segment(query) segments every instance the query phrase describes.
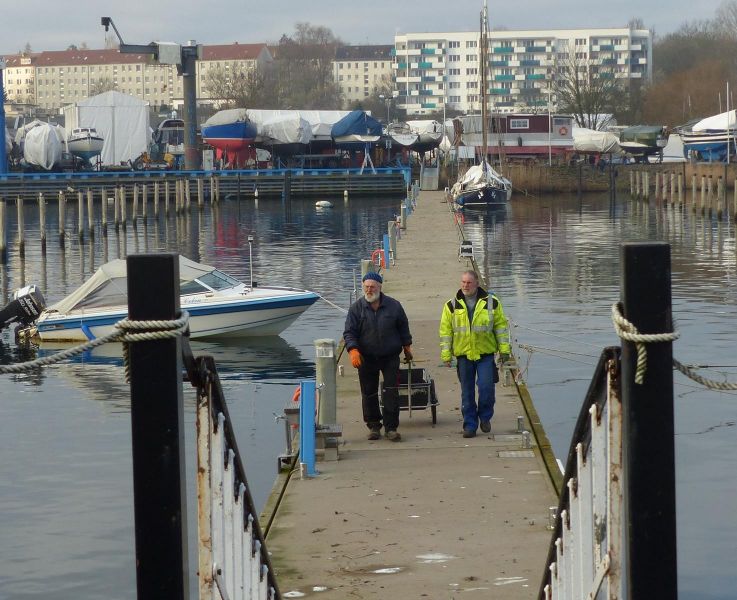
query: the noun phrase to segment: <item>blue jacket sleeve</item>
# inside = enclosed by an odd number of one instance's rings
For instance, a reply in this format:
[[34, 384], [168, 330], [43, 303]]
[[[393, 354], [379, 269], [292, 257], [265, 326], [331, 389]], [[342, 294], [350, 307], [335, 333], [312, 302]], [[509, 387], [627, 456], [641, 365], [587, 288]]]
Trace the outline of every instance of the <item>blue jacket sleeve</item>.
[[343, 334], [343, 338], [345, 342], [346, 351], [349, 351], [355, 348], [358, 348], [358, 344], [360, 319], [360, 308], [356, 302], [350, 307], [346, 317], [345, 326]]
[[412, 345], [412, 338], [409, 326], [409, 322], [403, 307], [399, 303], [399, 313], [397, 321], [398, 330], [402, 346]]

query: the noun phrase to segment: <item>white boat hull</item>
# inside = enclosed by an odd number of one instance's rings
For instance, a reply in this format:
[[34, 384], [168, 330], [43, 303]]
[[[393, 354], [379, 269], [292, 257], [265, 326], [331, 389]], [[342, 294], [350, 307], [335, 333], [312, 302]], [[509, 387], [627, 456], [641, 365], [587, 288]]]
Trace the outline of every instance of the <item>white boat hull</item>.
[[[190, 312], [190, 338], [269, 336], [278, 335], [296, 320], [319, 297], [312, 292], [297, 290], [290, 294], [277, 297], [263, 296], [264, 288], [258, 290], [261, 296], [235, 300], [206, 302], [182, 300], [182, 309]], [[71, 341], [86, 341], [108, 335], [115, 330], [115, 324], [127, 315], [125, 309], [120, 308], [74, 315], [62, 315], [51, 313], [43, 313], [36, 323], [37, 335], [42, 341], [66, 342]]]

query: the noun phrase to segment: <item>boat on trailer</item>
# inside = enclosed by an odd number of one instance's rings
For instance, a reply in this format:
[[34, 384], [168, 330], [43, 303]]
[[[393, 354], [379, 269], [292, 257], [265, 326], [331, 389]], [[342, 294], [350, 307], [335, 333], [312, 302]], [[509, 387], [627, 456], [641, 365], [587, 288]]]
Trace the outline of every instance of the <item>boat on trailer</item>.
[[[320, 297], [317, 293], [297, 288], [248, 285], [210, 266], [201, 264], [180, 256], [180, 307], [189, 313], [190, 338], [266, 336], [280, 334]], [[33, 324], [24, 333], [23, 337], [45, 341], [87, 341], [112, 333], [116, 323], [127, 316], [127, 287], [126, 260], [116, 259], [101, 266], [90, 279], [67, 297], [43, 310]]]
[[83, 159], [89, 162], [92, 158], [101, 154], [104, 146], [104, 141], [95, 128], [87, 127], [73, 128], [67, 140], [67, 147], [70, 153]]

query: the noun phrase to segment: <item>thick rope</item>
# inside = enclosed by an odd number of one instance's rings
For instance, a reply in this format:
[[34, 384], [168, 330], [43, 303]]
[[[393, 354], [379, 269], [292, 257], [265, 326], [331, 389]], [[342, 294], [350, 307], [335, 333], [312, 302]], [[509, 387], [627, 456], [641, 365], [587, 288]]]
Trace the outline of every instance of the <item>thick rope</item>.
[[673, 358], [673, 364], [676, 369], [690, 379], [712, 390], [726, 391], [737, 390], [737, 383], [721, 382], [705, 378], [697, 374], [695, 370], [691, 367], [683, 364]]
[[[182, 311], [181, 316], [174, 320], [166, 320], [132, 321], [126, 318], [115, 324], [115, 330], [109, 334], [71, 348], [63, 350], [50, 356], [44, 357], [18, 364], [0, 366], [0, 374], [16, 374], [33, 371], [38, 368], [55, 364], [106, 343], [115, 342], [133, 343], [141, 341], [161, 340], [175, 337], [186, 332], [188, 328], [189, 315], [186, 311]], [[124, 348], [124, 356], [127, 379], [128, 366], [126, 345]]]
[[633, 324], [623, 317], [621, 310], [621, 306], [619, 302], [612, 305], [612, 319], [615, 331], [619, 338], [635, 343], [637, 353], [637, 357], [635, 379], [635, 384], [642, 384], [644, 380], [644, 376], [647, 369], [647, 355], [646, 344], [653, 343], [671, 342], [677, 339], [681, 335], [676, 331], [670, 333], [648, 334], [641, 334]]

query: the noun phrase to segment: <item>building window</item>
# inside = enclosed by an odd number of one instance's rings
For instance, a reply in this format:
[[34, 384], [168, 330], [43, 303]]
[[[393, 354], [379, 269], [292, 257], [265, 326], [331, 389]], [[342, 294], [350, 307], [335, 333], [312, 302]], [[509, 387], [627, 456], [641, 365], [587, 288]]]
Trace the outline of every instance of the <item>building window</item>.
[[448, 56], [448, 61], [451, 62], [460, 62], [461, 57], [459, 56], [461, 55], [452, 55]]
[[466, 61], [470, 62], [474, 62], [478, 60], [478, 55], [474, 54], [469, 54], [471, 55], [466, 55]]
[[510, 119], [510, 129], [529, 129], [529, 119]]
[[460, 48], [460, 41], [450, 41], [448, 44], [448, 48]]
[[478, 41], [476, 40], [472, 40], [470, 41], [466, 41], [466, 48], [476, 48], [478, 45]]

